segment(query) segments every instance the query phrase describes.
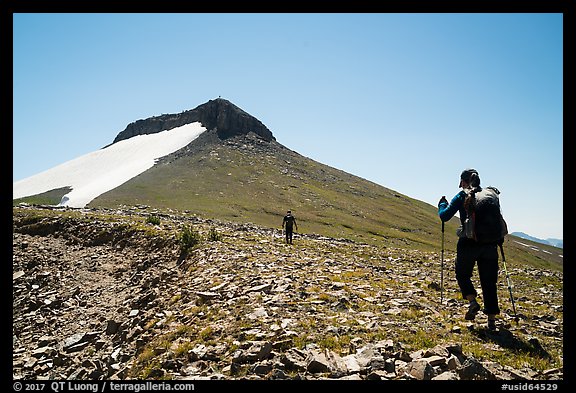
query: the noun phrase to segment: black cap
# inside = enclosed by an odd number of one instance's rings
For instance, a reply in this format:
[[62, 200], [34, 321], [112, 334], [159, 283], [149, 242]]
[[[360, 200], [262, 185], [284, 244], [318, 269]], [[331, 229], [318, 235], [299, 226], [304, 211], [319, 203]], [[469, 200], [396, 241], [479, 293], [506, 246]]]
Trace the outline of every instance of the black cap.
[[463, 171], [460, 176], [460, 179], [466, 181], [466, 182], [470, 182], [471, 175], [474, 173], [477, 175], [478, 175], [478, 173], [475, 169], [469, 168]]
[[[478, 176], [478, 173], [475, 169], [470, 168], [463, 170], [460, 176], [461, 181], [460, 179], [459, 187], [462, 187], [462, 181], [464, 181], [470, 184], [471, 182], [471, 180], [472, 174], [476, 174]], [[478, 177], [478, 181], [479, 181], [479, 177]], [[479, 184], [480, 183], [476, 184], [479, 185]]]

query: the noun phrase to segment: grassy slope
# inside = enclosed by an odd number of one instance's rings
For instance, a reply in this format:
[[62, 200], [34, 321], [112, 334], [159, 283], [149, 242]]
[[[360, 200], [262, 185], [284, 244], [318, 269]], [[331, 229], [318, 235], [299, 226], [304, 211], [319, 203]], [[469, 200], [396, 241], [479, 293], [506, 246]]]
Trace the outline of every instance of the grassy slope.
[[[366, 180], [306, 158], [276, 143], [254, 143], [240, 138], [217, 144], [206, 144], [195, 148], [194, 154], [182, 156], [167, 163], [161, 163], [117, 188], [98, 197], [89, 205], [107, 207], [142, 204], [162, 209], [188, 210], [201, 217], [238, 222], [251, 222], [262, 226], [280, 228], [284, 212], [290, 208], [297, 218], [300, 232], [347, 239], [375, 245], [413, 248], [425, 251], [440, 251], [442, 247], [441, 227], [436, 207], [411, 198]], [[504, 247], [509, 270], [517, 263], [558, 270], [562, 270], [562, 250], [509, 236]], [[444, 248], [447, 252], [456, 250], [456, 230], [459, 222], [456, 217], [445, 225]], [[538, 247], [539, 252], [516, 241]]]
[[16, 199], [13, 200], [13, 206], [18, 204], [22, 202], [31, 204], [48, 205], [58, 205], [60, 202], [62, 197], [68, 193], [72, 190], [70, 187], [64, 187], [62, 188], [54, 189], [43, 193], [27, 197]]
[[[436, 249], [439, 245], [440, 227], [435, 208], [368, 181], [301, 156], [294, 152], [276, 145], [277, 149], [272, 153], [266, 146], [263, 150], [253, 146], [240, 147], [226, 143], [215, 146], [207, 147], [196, 154], [180, 158], [167, 165], [160, 164], [116, 189], [101, 196], [92, 202], [92, 206], [112, 207], [121, 204], [144, 204], [159, 208], [170, 208], [190, 211], [202, 217], [241, 222], [252, 222], [259, 225], [280, 228], [285, 210], [291, 209], [297, 218], [300, 231], [334, 237], [341, 237], [369, 243], [378, 242], [393, 245], [410, 245], [425, 249]], [[447, 227], [454, 231], [457, 223], [449, 222]]]

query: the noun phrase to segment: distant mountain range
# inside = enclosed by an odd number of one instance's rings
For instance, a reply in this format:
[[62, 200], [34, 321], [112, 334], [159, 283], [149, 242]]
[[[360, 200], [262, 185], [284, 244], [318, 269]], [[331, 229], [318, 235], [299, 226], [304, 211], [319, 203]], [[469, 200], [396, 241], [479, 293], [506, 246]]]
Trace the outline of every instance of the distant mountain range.
[[543, 244], [550, 245], [558, 248], [562, 248], [563, 250], [563, 240], [561, 239], [547, 238], [549, 239], [540, 239], [526, 234], [522, 232], [512, 232], [511, 235]]

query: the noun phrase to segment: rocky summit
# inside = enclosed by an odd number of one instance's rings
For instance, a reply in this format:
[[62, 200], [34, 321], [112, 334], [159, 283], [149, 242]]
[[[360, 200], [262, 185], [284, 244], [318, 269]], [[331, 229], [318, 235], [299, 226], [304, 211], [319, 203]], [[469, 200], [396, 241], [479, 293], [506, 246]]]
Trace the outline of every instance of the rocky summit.
[[271, 141], [275, 139], [271, 131], [257, 119], [244, 111], [229, 101], [221, 98], [218, 98], [207, 102], [193, 109], [176, 114], [166, 114], [136, 121], [128, 125], [125, 130], [121, 131], [114, 140], [113, 143], [130, 138], [137, 135], [142, 135], [155, 133], [168, 130], [195, 122], [199, 122], [208, 130], [212, 130], [216, 131], [220, 139], [225, 139], [232, 136], [239, 135], [245, 135], [251, 132], [257, 135], [261, 138], [267, 141]]
[[512, 308], [503, 271], [499, 281], [501, 311], [496, 332], [486, 329], [486, 318], [481, 312], [472, 323], [464, 320], [465, 305], [459, 294], [452, 269], [454, 254], [447, 250], [442, 280], [439, 252], [428, 252], [366, 244], [308, 233], [302, 225], [291, 246], [285, 243], [281, 230], [281, 216], [276, 228], [198, 218], [188, 211], [156, 210], [146, 206], [75, 209], [20, 204], [13, 209], [13, 378], [21, 380], [62, 379], [85, 380], [381, 380], [563, 380], [563, 280], [562, 273], [511, 264], [507, 267], [514, 284], [516, 314]]

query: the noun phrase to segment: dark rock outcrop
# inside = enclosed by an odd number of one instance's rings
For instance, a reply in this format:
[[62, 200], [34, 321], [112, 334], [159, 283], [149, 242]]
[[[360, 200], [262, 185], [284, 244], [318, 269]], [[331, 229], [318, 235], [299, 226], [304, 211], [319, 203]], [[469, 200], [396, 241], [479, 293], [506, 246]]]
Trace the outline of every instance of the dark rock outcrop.
[[151, 134], [172, 129], [178, 127], [195, 122], [199, 122], [209, 130], [216, 130], [217, 134], [220, 139], [225, 139], [233, 136], [247, 134], [251, 131], [267, 141], [271, 141], [275, 139], [272, 133], [264, 124], [229, 101], [221, 98], [217, 98], [199, 106], [194, 109], [175, 114], [166, 114], [132, 122], [122, 131], [118, 134], [113, 143], [130, 138], [137, 135]]

